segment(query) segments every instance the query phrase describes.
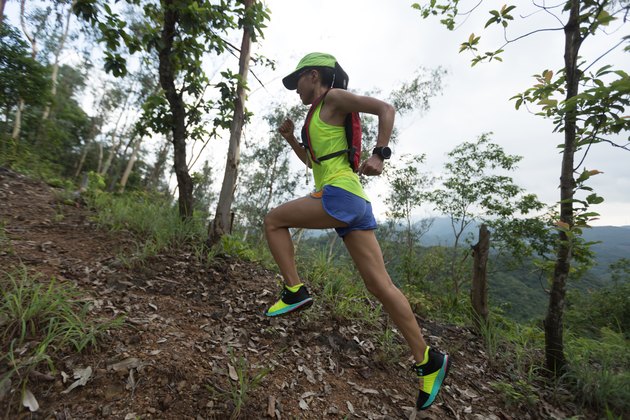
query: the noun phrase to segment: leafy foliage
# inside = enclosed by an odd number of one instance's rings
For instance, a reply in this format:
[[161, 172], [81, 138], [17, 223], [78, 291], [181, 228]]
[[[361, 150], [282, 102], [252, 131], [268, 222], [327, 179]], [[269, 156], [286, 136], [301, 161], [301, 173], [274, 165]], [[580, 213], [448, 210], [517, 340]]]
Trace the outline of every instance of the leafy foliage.
[[[16, 29], [9, 24], [5, 22], [0, 27], [0, 104], [4, 111], [2, 115], [6, 115], [16, 107], [20, 99], [24, 100], [27, 105], [43, 105], [48, 98], [50, 89], [49, 70], [33, 58], [28, 50], [28, 46], [21, 38]], [[4, 132], [8, 131], [6, 125], [10, 122], [5, 120]]]
[[573, 291], [569, 293], [566, 317], [568, 326], [573, 333], [592, 338], [597, 338], [601, 330], [605, 328], [620, 333], [630, 340], [630, 260], [622, 259], [611, 266], [614, 278], [612, 283], [602, 288], [583, 292]]
[[[486, 222], [491, 228], [495, 224], [504, 228], [519, 227], [519, 222], [511, 222], [522, 214], [541, 209], [544, 205], [538, 201], [534, 195], [524, 194], [524, 190], [513, 182], [512, 178], [502, 173], [514, 170], [521, 157], [506, 154], [500, 146], [491, 142], [489, 132], [480, 136], [476, 142], [464, 142], [448, 153], [450, 160], [446, 162], [444, 174], [441, 179], [441, 186], [426, 194], [426, 199], [433, 204], [436, 210], [450, 218], [455, 241], [452, 249], [451, 262], [451, 275], [453, 282], [453, 290], [457, 295], [464, 278], [459, 260], [464, 261], [469, 253], [458, 248], [461, 242], [473, 240], [470, 233], [466, 238], [466, 230], [474, 221]], [[500, 234], [506, 237], [510, 235], [512, 231], [505, 231]], [[522, 241], [525, 239], [513, 235], [512, 240]]]
[[[222, 80], [213, 84], [210, 77], [204, 70], [203, 62], [207, 54], [220, 55], [234, 50], [228, 39], [229, 32], [245, 26], [251, 28], [254, 41], [263, 35], [263, 30], [269, 17], [268, 11], [262, 2], [256, 2], [245, 13], [245, 9], [240, 2], [233, 0], [218, 2], [166, 2], [162, 3], [150, 2], [142, 6], [131, 0], [126, 3], [133, 10], [132, 15], [138, 20], [128, 26], [116, 9], [105, 2], [78, 1], [74, 8], [76, 14], [99, 30], [106, 48], [104, 68], [108, 72], [119, 78], [129, 73], [128, 56], [138, 53], [157, 54], [163, 46], [162, 27], [165, 12], [172, 9], [177, 15], [177, 24], [169, 59], [178, 84], [178, 94], [184, 96], [188, 135], [191, 140], [201, 140], [208, 136], [216, 136], [220, 129], [228, 129], [232, 114], [238, 75], [228, 69], [220, 72]], [[144, 105], [143, 127], [158, 133], [168, 134], [174, 117], [162, 90], [148, 97]], [[213, 86], [219, 94], [220, 99], [208, 101], [207, 88]], [[158, 61], [154, 57], [151, 63]]]

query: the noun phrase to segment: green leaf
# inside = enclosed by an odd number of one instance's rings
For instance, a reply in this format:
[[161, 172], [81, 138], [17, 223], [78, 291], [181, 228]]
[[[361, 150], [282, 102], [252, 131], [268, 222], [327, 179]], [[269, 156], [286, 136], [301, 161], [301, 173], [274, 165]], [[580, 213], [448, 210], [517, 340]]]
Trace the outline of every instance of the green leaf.
[[498, 18], [496, 17], [491, 17], [486, 23], [484, 27], [485, 29], [493, 23], [498, 21]]
[[602, 10], [599, 14], [596, 19], [600, 25], [606, 26], [611, 22], [617, 18], [612, 17], [606, 10]]
[[604, 198], [597, 195], [597, 194], [594, 193], [586, 197], [586, 202], [587, 200], [588, 204], [599, 204], [603, 202], [604, 200]]
[[508, 6], [504, 5], [502, 9], [502, 14], [504, 15], [510, 12], [516, 8], [516, 6], [514, 5]]

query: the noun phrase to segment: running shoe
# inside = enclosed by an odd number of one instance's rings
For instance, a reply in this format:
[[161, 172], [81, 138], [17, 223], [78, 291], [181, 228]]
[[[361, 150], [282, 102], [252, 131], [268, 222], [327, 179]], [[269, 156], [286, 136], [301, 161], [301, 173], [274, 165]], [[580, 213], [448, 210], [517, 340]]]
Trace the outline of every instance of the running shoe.
[[306, 287], [302, 284], [289, 288], [286, 285], [284, 286], [279, 300], [274, 305], [269, 308], [265, 314], [266, 316], [273, 317], [308, 308], [312, 305], [313, 301]]
[[419, 394], [416, 403], [417, 410], [424, 410], [430, 407], [433, 403], [440, 389], [442, 384], [448, 373], [450, 363], [449, 356], [441, 353], [428, 347], [425, 356], [425, 363], [421, 364], [417, 363], [413, 365], [413, 369], [416, 373], [419, 381]]

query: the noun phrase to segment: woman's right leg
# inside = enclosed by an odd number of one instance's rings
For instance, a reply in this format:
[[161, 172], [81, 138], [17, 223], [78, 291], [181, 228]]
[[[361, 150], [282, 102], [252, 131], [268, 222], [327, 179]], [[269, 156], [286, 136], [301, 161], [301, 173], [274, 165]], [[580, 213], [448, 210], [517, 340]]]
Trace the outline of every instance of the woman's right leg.
[[422, 363], [427, 345], [422, 335], [420, 328], [407, 299], [404, 295], [393, 283], [386, 270], [381, 250], [373, 230], [357, 230], [349, 233], [344, 237], [344, 242], [367, 288], [382, 304], [385, 310], [402, 333], [410, 348], [412, 354], [417, 363]]
[[332, 217], [324, 210], [321, 199], [307, 196], [283, 204], [269, 212], [264, 221], [264, 228], [268, 244], [273, 257], [276, 262], [285, 281], [288, 286], [295, 286], [301, 282], [295, 264], [294, 249], [289, 228], [302, 228], [319, 229], [345, 227], [346, 224]]
[[433, 403], [447, 374], [449, 365], [449, 356], [428, 348], [408, 301], [402, 293], [392, 282], [385, 268], [380, 247], [372, 230], [357, 230], [347, 234], [344, 239], [345, 244], [353, 259], [369, 291], [377, 297], [385, 309], [404, 336], [416, 361], [414, 365], [418, 379], [418, 396], [416, 402], [416, 409], [421, 410], [429, 408]]

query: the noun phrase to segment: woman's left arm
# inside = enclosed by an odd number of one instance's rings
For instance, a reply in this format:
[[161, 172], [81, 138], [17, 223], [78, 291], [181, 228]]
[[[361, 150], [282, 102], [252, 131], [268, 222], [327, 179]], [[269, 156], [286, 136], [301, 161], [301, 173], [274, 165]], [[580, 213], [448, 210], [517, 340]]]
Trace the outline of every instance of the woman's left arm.
[[[357, 95], [341, 89], [333, 89], [327, 95], [326, 100], [326, 104], [332, 112], [343, 120], [346, 114], [353, 112], [359, 112], [372, 114], [378, 116], [378, 131], [376, 147], [387, 147], [392, 133], [395, 116], [395, 108], [391, 105], [385, 102], [372, 97]], [[383, 159], [377, 155], [371, 155], [368, 159], [361, 164], [358, 170], [359, 174], [370, 175], [380, 175], [383, 169], [384, 163]]]

